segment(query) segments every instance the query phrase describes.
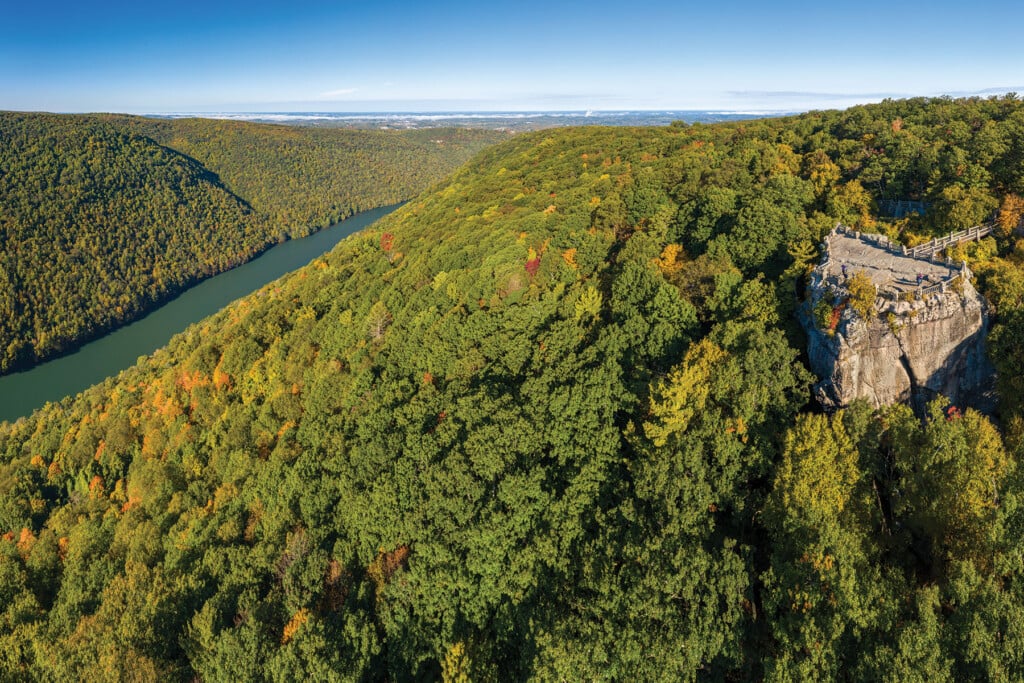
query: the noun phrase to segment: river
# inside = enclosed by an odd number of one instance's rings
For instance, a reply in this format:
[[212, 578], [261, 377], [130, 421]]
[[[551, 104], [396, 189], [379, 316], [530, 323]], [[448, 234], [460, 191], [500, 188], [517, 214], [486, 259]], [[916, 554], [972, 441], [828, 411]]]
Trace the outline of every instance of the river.
[[190, 325], [218, 311], [229, 303], [306, 264], [330, 250], [344, 238], [365, 228], [397, 208], [390, 206], [364, 212], [301, 239], [291, 240], [272, 247], [250, 262], [205, 280], [136, 321], [87, 344], [75, 352], [22, 372], [0, 377], [0, 420], [12, 421], [29, 414], [49, 401], [57, 401], [68, 395], [75, 394], [136, 363], [139, 357], [152, 353]]

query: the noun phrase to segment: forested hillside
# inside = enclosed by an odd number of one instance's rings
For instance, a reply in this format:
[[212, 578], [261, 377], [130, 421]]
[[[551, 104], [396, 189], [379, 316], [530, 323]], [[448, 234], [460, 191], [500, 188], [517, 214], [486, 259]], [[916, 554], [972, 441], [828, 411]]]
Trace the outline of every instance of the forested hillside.
[[130, 320], [195, 281], [245, 262], [276, 241], [303, 235], [364, 209], [396, 203], [420, 193], [500, 135], [486, 132], [433, 131], [432, 140], [418, 134], [360, 131], [303, 130], [277, 126], [194, 120], [162, 121], [132, 117], [72, 116], [0, 113], [0, 372], [26, 366], [73, 347], [100, 332]]
[[171, 120], [112, 117], [114, 121], [199, 161], [260, 213], [268, 217], [279, 234], [297, 238], [348, 217], [357, 212], [396, 203], [416, 195], [485, 146], [507, 136], [496, 131], [461, 129], [434, 129], [402, 132], [311, 128], [204, 119], [179, 119]]
[[[1024, 104], [1010, 99], [894, 102], [778, 120], [660, 129], [563, 129], [521, 136], [483, 152], [450, 179], [332, 252], [177, 336], [168, 347], [117, 377], [0, 429], [0, 667], [2, 677], [44, 680], [542, 680], [1016, 680], [1024, 677], [1024, 514], [1021, 505], [1022, 248], [1013, 232], [1024, 186]], [[935, 402], [923, 420], [903, 405], [875, 411], [861, 404], [827, 417], [809, 405], [811, 376], [799, 359], [803, 339], [791, 315], [820, 238], [838, 220], [912, 241], [985, 218], [1001, 204], [1000, 231], [965, 253], [999, 316], [994, 338], [1003, 399], [999, 421]], [[882, 197], [930, 202], [927, 216], [879, 223], [876, 201]]]

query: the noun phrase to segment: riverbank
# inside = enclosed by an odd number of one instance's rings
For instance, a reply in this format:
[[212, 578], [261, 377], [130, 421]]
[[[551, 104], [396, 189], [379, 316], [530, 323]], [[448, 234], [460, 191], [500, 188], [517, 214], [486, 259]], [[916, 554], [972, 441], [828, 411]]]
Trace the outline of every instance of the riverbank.
[[202, 281], [138, 320], [89, 343], [74, 352], [23, 371], [0, 377], [0, 420], [13, 421], [46, 404], [77, 393], [134, 364], [138, 358], [154, 352], [190, 325], [216, 312], [231, 302], [298, 268], [330, 250], [343, 239], [369, 226], [398, 207], [394, 205], [364, 212], [303, 238], [284, 242], [268, 249], [251, 261]]

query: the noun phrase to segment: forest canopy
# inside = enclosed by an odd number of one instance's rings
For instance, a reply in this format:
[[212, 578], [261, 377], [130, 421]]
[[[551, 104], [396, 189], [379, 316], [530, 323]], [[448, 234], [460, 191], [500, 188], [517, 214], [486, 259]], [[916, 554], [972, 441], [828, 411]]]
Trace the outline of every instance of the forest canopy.
[[[1024, 104], [1010, 98], [908, 100], [780, 119], [659, 129], [565, 128], [523, 135], [484, 150], [447, 180], [314, 262], [203, 321], [119, 376], [0, 429], [0, 673], [7, 678], [116, 680], [131, 675], [163, 680], [587, 680], [1015, 680], [1024, 677], [1024, 559], [1021, 474], [1024, 261], [1010, 214], [1024, 188]], [[814, 409], [793, 310], [820, 239], [838, 221], [912, 241], [988, 218], [1001, 205], [1003, 229], [965, 253], [998, 317], [992, 339], [1002, 392], [998, 420], [936, 400], [922, 416], [899, 404], [877, 410], [859, 402], [830, 416]], [[925, 214], [895, 220], [878, 215], [885, 198], [927, 204]]]

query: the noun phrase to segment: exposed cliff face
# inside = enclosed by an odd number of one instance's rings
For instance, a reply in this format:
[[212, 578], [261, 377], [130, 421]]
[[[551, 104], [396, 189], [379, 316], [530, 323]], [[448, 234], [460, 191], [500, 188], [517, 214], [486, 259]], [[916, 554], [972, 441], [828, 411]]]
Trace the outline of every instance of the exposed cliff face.
[[812, 369], [822, 379], [814, 386], [817, 399], [828, 410], [839, 409], [857, 398], [865, 398], [876, 406], [908, 401], [919, 411], [928, 400], [942, 394], [958, 407], [970, 406], [989, 413], [994, 407], [993, 383], [994, 371], [985, 354], [985, 342], [988, 330], [988, 315], [985, 301], [965, 279], [961, 286], [917, 300], [907, 301], [876, 300], [876, 315], [867, 322], [846, 308], [832, 335], [819, 328], [810, 312], [815, 296], [800, 315], [809, 339], [808, 353]]

